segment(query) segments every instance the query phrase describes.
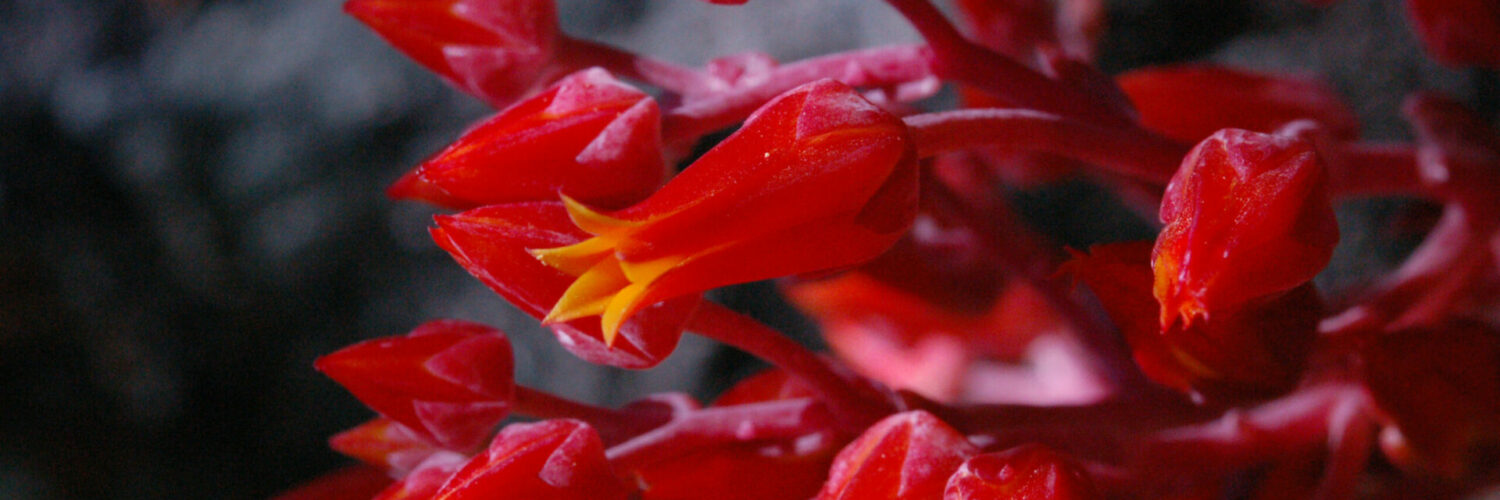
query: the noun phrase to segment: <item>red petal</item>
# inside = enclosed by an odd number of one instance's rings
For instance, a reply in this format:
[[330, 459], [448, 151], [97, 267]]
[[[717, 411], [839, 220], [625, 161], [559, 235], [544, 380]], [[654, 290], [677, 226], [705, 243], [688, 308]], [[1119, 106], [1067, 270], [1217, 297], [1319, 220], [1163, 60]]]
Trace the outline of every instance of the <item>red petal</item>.
[[1500, 68], [1500, 5], [1491, 0], [1406, 0], [1406, 7], [1408, 15], [1427, 51], [1437, 61], [1450, 66], [1466, 66], [1471, 65]]

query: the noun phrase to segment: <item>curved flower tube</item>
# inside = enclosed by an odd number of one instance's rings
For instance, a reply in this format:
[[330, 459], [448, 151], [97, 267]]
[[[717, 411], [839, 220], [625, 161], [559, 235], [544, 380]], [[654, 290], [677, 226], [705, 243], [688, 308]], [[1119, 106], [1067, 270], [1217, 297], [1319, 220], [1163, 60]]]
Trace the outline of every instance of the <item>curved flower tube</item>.
[[643, 308], [663, 300], [731, 284], [850, 266], [874, 258], [896, 242], [916, 216], [917, 164], [904, 126], [899, 119], [871, 104], [845, 84], [824, 79], [787, 92], [757, 111], [740, 130], [716, 146], [661, 190], [637, 205], [606, 215], [570, 198], [564, 200], [573, 223], [594, 237], [571, 245], [534, 247], [531, 254], [549, 266], [577, 278], [543, 320], [551, 324], [600, 315], [605, 342], [612, 343], [622, 323]]

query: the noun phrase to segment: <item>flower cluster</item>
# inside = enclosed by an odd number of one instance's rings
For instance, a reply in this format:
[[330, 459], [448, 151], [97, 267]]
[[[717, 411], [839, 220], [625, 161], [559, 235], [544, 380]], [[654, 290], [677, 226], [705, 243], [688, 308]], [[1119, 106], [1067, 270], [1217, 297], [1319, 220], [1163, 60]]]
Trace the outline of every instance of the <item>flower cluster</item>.
[[[505, 299], [550, 328], [564, 348], [590, 363], [647, 369], [671, 355], [687, 331], [745, 350], [774, 366], [705, 404], [678, 393], [648, 395], [622, 408], [599, 407], [515, 384], [508, 336], [484, 324], [438, 319], [399, 336], [370, 340], [322, 357], [315, 365], [379, 415], [331, 439], [332, 447], [362, 463], [286, 493], [282, 498], [827, 499], [1149, 498], [1449, 496], [1484, 488], [1500, 473], [1500, 328], [1493, 315], [1500, 278], [1500, 136], [1480, 117], [1437, 93], [1415, 93], [1405, 104], [1415, 144], [1362, 142], [1357, 119], [1334, 90], [1314, 79], [1201, 64], [1142, 68], [1112, 78], [1090, 64], [1105, 20], [1099, 0], [958, 1], [959, 26], [926, 0], [887, 0], [925, 39], [921, 45], [867, 48], [783, 64], [759, 54], [732, 54], [695, 69], [562, 34], [552, 0], [349, 0], [345, 8], [419, 63], [500, 110], [393, 184], [388, 194], [457, 211], [436, 217], [430, 235], [456, 262]], [[1443, 216], [1410, 258], [1367, 290], [1330, 298], [1314, 284], [1340, 238], [1333, 203], [1353, 196], [1416, 197], [1441, 206]], [[1019, 218], [1003, 191], [1081, 175], [1095, 180], [1162, 224], [1155, 241], [1115, 242], [1083, 250], [1060, 248]], [[1443, 63], [1500, 66], [1500, 14], [1484, 0], [1407, 0], [1412, 21], [1435, 58]], [[834, 357], [815, 354], [780, 333], [702, 296], [718, 287], [779, 277], [782, 292], [820, 325]], [[945, 83], [959, 90], [959, 109], [923, 111]], [[718, 131], [738, 127], [695, 158], [683, 154]]]

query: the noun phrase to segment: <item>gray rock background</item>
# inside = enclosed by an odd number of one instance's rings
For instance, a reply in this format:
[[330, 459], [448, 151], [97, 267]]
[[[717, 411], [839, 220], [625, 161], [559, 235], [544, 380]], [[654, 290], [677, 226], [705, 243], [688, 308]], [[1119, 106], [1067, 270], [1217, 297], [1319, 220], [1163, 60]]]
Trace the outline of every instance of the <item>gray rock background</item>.
[[[362, 339], [399, 334], [428, 319], [458, 316], [505, 328], [517, 345], [519, 381], [569, 396], [613, 405], [656, 390], [683, 390], [707, 398], [748, 368], [746, 358], [687, 336], [677, 356], [653, 372], [602, 370], [575, 360], [456, 265], [425, 237], [433, 209], [385, 200], [382, 188], [489, 110], [441, 84], [340, 11], [334, 0], [5, 0], [0, 2], [0, 414], [0, 498], [261, 498], [345, 462], [325, 447], [325, 438], [370, 416], [355, 400], [311, 369], [313, 358]], [[1421, 57], [1395, 0], [1348, 0], [1321, 11], [1290, 0], [1118, 0], [1110, 3], [1111, 30], [1103, 45], [1101, 65], [1110, 72], [1170, 61], [1210, 59], [1262, 69], [1289, 69], [1325, 75], [1353, 102], [1372, 138], [1397, 141], [1407, 134], [1396, 113], [1402, 95], [1416, 88], [1444, 89], [1495, 117], [1500, 93], [1494, 72], [1440, 68]], [[736, 9], [689, 1], [562, 0], [565, 30], [685, 64], [751, 48], [788, 60], [847, 48], [915, 40], [911, 30], [879, 2], [760, 0]], [[1409, 247], [1380, 245], [1391, 233], [1363, 230], [1386, 222], [1397, 205], [1365, 202], [1340, 211], [1348, 230], [1329, 286], [1354, 287]], [[791, 331], [807, 330], [762, 284], [729, 289], [720, 297]], [[1061, 187], [1027, 212], [1082, 220], [1093, 215], [1064, 209], [1076, 187]], [[1087, 244], [1090, 235], [1062, 235], [1073, 244]]]

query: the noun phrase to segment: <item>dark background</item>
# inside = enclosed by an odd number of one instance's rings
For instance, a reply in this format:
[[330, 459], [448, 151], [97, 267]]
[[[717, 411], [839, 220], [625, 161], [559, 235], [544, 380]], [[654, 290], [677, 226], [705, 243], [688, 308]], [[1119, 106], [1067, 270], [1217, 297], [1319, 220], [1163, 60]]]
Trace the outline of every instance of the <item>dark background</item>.
[[[665, 366], [643, 374], [597, 369], [574, 360], [434, 247], [425, 235], [432, 209], [384, 199], [383, 187], [488, 111], [474, 100], [451, 91], [342, 13], [334, 0], [0, 0], [0, 498], [260, 498], [344, 462], [324, 446], [326, 436], [367, 419], [366, 409], [311, 369], [313, 358], [358, 340], [401, 333], [428, 319], [457, 316], [501, 326], [516, 341], [520, 382], [574, 397], [614, 405], [652, 391], [676, 389], [707, 397], [744, 369], [744, 358], [690, 337]], [[1396, 112], [1403, 93], [1420, 87], [1447, 90], [1494, 118], [1499, 90], [1493, 73], [1443, 69], [1421, 58], [1394, 0], [1348, 0], [1322, 11], [1288, 0], [1123, 0], [1113, 3], [1101, 65], [1110, 72], [1163, 62], [1206, 58], [1259, 69], [1292, 69], [1324, 75], [1353, 102], [1371, 138], [1396, 141], [1407, 133]], [[735, 50], [760, 49], [786, 60], [838, 49], [914, 40], [912, 33], [878, 1], [754, 1], [746, 8], [711, 7], [692, 0], [578, 0], [561, 2], [565, 30], [691, 65]], [[1337, 288], [1359, 285], [1403, 250], [1375, 245], [1392, 234], [1378, 230], [1399, 204], [1362, 202], [1342, 208], [1346, 239], [1324, 284]], [[1099, 218], [1067, 202], [1086, 188], [1074, 184], [1031, 194], [1026, 212], [1071, 226]], [[763, 285], [730, 289], [721, 299], [753, 311], [775, 311], [779, 303]], [[781, 327], [800, 329], [796, 317], [767, 316]], [[1071, 244], [1087, 243], [1092, 232], [1063, 233]]]

